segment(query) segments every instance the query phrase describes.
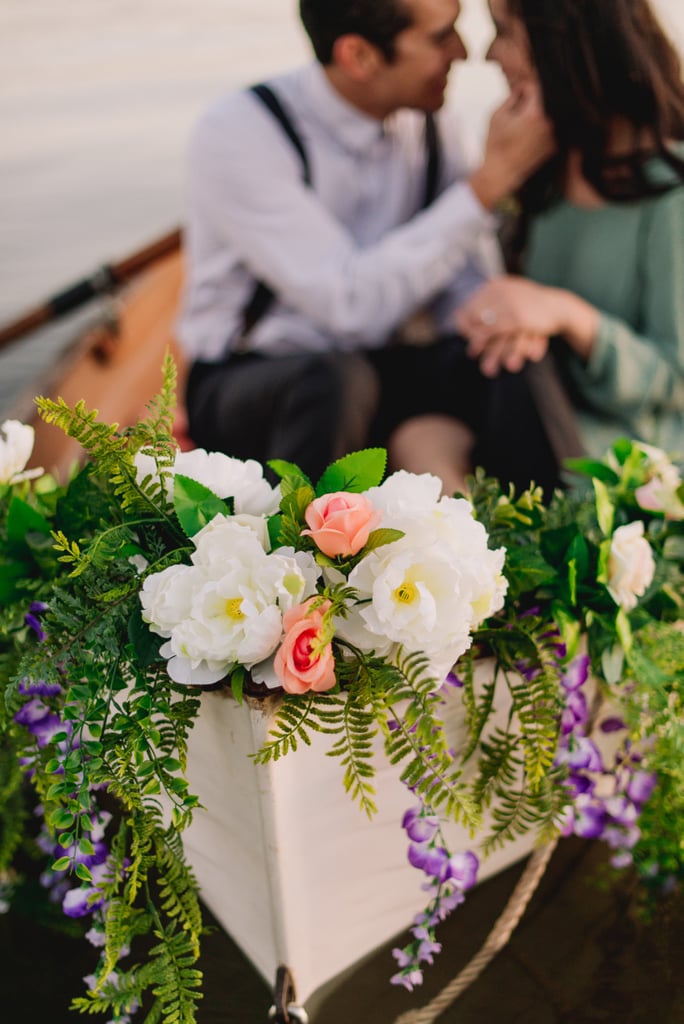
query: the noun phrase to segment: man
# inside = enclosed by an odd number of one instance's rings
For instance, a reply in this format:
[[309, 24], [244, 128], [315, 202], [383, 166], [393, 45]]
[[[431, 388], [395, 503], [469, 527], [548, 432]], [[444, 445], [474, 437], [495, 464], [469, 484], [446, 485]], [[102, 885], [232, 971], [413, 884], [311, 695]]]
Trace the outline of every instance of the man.
[[394, 345], [404, 323], [427, 306], [439, 331], [452, 331], [452, 311], [482, 280], [478, 248], [492, 233], [491, 209], [552, 150], [550, 131], [534, 95], [511, 98], [493, 117], [482, 163], [468, 179], [455, 128], [440, 123], [441, 154], [437, 197], [426, 207], [426, 117], [442, 108], [450, 67], [467, 53], [455, 26], [460, 0], [300, 0], [300, 14], [318, 61], [269, 82], [290, 118], [300, 142], [294, 141], [252, 91], [224, 98], [206, 114], [193, 137], [190, 160], [190, 213], [187, 233], [188, 285], [179, 335], [191, 362], [187, 393], [189, 431], [195, 443], [243, 458], [281, 458], [298, 463], [315, 479], [330, 460], [365, 444], [374, 423], [373, 440], [383, 440], [401, 418], [421, 411], [433, 388], [444, 391], [437, 404], [463, 405], [463, 419], [477, 395], [453, 368], [451, 340], [420, 348]]

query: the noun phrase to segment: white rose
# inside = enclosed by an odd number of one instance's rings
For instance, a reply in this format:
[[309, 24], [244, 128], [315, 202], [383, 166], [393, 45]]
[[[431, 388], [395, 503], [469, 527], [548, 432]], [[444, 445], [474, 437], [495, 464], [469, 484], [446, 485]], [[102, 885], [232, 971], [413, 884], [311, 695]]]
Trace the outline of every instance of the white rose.
[[618, 527], [612, 536], [608, 565], [608, 589], [614, 601], [628, 612], [636, 606], [638, 597], [642, 596], [652, 581], [655, 569], [655, 563], [651, 547], [644, 535], [644, 525], [640, 520]]
[[16, 420], [5, 420], [0, 429], [0, 484], [14, 484], [37, 477], [43, 473], [43, 469], [24, 470], [33, 450], [35, 432], [33, 428]]

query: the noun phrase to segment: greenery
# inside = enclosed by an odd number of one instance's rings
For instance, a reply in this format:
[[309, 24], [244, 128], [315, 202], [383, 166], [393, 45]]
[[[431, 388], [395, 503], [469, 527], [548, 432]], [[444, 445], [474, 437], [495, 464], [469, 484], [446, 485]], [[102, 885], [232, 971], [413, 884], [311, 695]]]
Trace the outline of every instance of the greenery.
[[[650, 887], [669, 885], [683, 877], [684, 809], [684, 635], [683, 630], [684, 490], [651, 451], [621, 440], [603, 462], [574, 462], [574, 485], [544, 504], [540, 490], [502, 493], [498, 483], [477, 472], [469, 496], [492, 549], [505, 548], [506, 599], [472, 629], [472, 644], [459, 656], [448, 698], [464, 701], [469, 735], [463, 750], [451, 751], [439, 719], [444, 693], [431, 655], [396, 643], [390, 655], [359, 646], [340, 626], [356, 600], [354, 569], [373, 551], [390, 551], [403, 535], [395, 528], [377, 528], [354, 555], [326, 555], [304, 531], [310, 502], [337, 490], [360, 495], [381, 483], [385, 457], [376, 451], [340, 460], [315, 484], [287, 463], [273, 463], [282, 494], [280, 508], [265, 517], [273, 548], [292, 546], [325, 573], [313, 605], [321, 612], [320, 647], [334, 654], [335, 681], [323, 691], [281, 693], [275, 729], [255, 758], [257, 764], [292, 755], [318, 730], [330, 736], [330, 754], [340, 760], [342, 785], [366, 814], [375, 814], [373, 736], [380, 735], [388, 758], [428, 813], [469, 825], [486, 852], [531, 829], [548, 839], [567, 824], [574, 793], [565, 783], [574, 768], [558, 755], [567, 696], [562, 681], [585, 648], [602, 698], [627, 728], [617, 775], [628, 766], [657, 775], [658, 785], [644, 806], [629, 857]], [[199, 804], [186, 779], [188, 733], [201, 709], [200, 692], [175, 680], [161, 630], [153, 631], [139, 596], [147, 579], [191, 565], [195, 537], [218, 517], [235, 516], [234, 501], [173, 469], [177, 451], [172, 436], [175, 373], [167, 360], [163, 389], [145, 419], [126, 431], [102, 423], [85, 407], [37, 399], [41, 416], [82, 443], [87, 461], [67, 482], [9, 474], [0, 486], [0, 880], [11, 884], [14, 861], [24, 843], [32, 801], [42, 807], [41, 849], [49, 851], [53, 885], [77, 893], [64, 905], [91, 911], [102, 944], [91, 987], [73, 1008], [124, 1023], [140, 1007], [146, 1023], [193, 1024], [202, 981], [196, 966], [202, 931], [197, 884], [183, 856], [182, 835]], [[639, 579], [621, 560], [615, 540], [632, 523], [650, 552]], [[235, 659], [223, 674], [239, 701], [249, 688], [250, 673]], [[641, 507], [640, 490], [664, 479], [670, 488], [661, 508]], [[491, 728], [491, 714], [505, 690], [512, 707], [506, 726]], [[474, 668], [484, 656], [493, 658], [492, 679], [476, 687]], [[149, 455], [154, 470], [140, 475], [139, 452]], [[480, 831], [484, 809], [492, 811], [489, 831]], [[478, 770], [466, 781], [465, 769], [476, 761]], [[134, 967], [123, 966], [129, 947]]]

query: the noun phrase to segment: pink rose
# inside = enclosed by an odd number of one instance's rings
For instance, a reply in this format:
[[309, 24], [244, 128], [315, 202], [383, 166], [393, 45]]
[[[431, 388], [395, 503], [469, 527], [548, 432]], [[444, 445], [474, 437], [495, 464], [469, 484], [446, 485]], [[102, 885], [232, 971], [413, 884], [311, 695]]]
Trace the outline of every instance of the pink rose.
[[287, 611], [283, 618], [285, 636], [275, 656], [274, 664], [275, 672], [282, 686], [288, 693], [302, 694], [310, 690], [321, 692], [331, 689], [336, 683], [334, 658], [330, 641], [321, 647], [321, 633], [324, 613], [330, 606], [330, 601], [324, 601], [314, 609], [310, 607], [315, 598], [311, 598]]
[[382, 515], [363, 494], [336, 492], [315, 499], [306, 509], [305, 518], [310, 529], [302, 531], [302, 535], [310, 535], [321, 552], [331, 557], [357, 554], [367, 542], [370, 533], [380, 522]]

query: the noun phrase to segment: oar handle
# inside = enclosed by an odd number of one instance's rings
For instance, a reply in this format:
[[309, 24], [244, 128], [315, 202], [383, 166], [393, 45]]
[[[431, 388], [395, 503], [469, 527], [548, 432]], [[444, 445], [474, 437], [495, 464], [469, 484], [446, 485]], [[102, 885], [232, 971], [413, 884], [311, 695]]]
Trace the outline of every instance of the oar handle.
[[37, 307], [0, 329], [0, 350], [22, 336], [83, 305], [97, 296], [106, 293], [130, 279], [155, 261], [178, 250], [181, 244], [181, 230], [176, 229], [116, 264], [105, 264], [93, 274], [56, 294]]

